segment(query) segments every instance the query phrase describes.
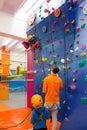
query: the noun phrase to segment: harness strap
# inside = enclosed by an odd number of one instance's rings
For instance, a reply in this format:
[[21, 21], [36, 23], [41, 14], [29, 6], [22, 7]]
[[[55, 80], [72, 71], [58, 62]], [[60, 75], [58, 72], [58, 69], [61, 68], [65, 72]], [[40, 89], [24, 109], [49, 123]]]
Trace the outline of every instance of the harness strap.
[[38, 120], [43, 120], [41, 121], [45, 122], [45, 119], [43, 119], [44, 112], [45, 110], [45, 106], [42, 112], [43, 113], [39, 113], [36, 109], [35, 112], [37, 113], [38, 117], [37, 121], [34, 123], [34, 128], [38, 122]]

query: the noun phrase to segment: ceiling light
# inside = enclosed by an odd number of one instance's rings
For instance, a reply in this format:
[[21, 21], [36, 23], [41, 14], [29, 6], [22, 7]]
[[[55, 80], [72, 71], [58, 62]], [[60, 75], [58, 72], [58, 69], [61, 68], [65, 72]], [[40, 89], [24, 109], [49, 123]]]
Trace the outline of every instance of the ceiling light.
[[7, 45], [9, 46], [6, 46], [6, 50], [8, 50], [14, 46], [14, 45], [18, 44], [19, 41], [17, 40], [15, 40], [11, 43]]

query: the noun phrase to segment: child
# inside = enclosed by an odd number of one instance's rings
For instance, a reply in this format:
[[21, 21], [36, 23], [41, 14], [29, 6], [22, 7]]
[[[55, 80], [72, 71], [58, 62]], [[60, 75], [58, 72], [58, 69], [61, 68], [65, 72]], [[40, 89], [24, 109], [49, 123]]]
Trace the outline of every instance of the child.
[[32, 125], [33, 123], [33, 130], [47, 130], [46, 121], [46, 120], [50, 118], [50, 115], [48, 109], [43, 106], [43, 101], [42, 97], [38, 94], [34, 94], [36, 95], [32, 96], [31, 101], [32, 105], [34, 109], [33, 109], [31, 118], [30, 121]]

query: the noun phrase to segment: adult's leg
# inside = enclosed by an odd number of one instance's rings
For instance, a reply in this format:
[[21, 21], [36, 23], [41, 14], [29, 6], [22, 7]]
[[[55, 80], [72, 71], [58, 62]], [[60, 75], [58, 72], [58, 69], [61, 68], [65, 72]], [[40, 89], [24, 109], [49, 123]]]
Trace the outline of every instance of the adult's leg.
[[52, 112], [51, 110], [52, 120], [52, 130], [57, 130], [57, 125], [58, 123], [57, 118], [58, 110], [53, 110]]

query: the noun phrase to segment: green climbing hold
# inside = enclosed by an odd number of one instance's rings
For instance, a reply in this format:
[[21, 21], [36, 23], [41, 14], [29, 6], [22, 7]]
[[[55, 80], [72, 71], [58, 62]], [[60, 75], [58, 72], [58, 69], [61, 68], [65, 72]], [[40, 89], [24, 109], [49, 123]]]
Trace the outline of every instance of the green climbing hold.
[[80, 66], [78, 67], [82, 67], [87, 63], [87, 59], [85, 59], [78, 64]]
[[46, 26], [43, 26], [42, 28], [42, 32], [45, 32], [43, 33], [47, 32], [47, 30]]
[[39, 8], [40, 10], [42, 8], [42, 4]]
[[45, 19], [43, 18], [45, 17], [41, 17], [41, 20]]
[[41, 17], [41, 15], [38, 16]]
[[85, 22], [82, 26], [81, 24], [81, 28], [84, 29], [86, 25], [86, 24]]
[[85, 77], [85, 81], [87, 84], [87, 74]]
[[87, 98], [85, 97], [79, 99], [81, 100], [83, 104], [87, 104]]

